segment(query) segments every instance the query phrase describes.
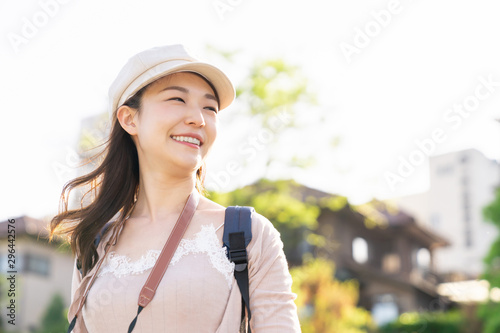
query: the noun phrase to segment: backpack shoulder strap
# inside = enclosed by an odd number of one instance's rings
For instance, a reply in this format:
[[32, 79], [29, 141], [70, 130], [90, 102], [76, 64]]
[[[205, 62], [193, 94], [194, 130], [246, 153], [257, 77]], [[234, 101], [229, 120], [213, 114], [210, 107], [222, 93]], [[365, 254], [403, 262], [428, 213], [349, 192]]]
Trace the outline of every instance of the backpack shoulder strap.
[[[102, 237], [107, 230], [111, 225], [111, 223], [106, 223], [99, 233], [98, 234], [95, 239], [94, 242], [95, 247], [97, 248], [100, 242]], [[76, 264], [77, 267], [80, 272], [80, 274], [83, 274], [81, 263], [79, 259], [77, 259]]]
[[251, 318], [249, 294], [248, 261], [248, 257], [246, 249], [252, 238], [251, 225], [251, 215], [254, 210], [253, 207], [230, 206], [226, 208], [223, 239], [223, 243], [227, 250], [227, 255], [229, 260], [235, 263], [234, 275], [242, 296], [242, 321], [244, 320], [246, 307], [248, 315], [248, 319], [246, 324], [248, 328], [248, 332], [251, 332], [248, 326]]
[[224, 246], [230, 249], [229, 244], [229, 234], [236, 232], [244, 232], [245, 248], [249, 244], [252, 238], [251, 223], [251, 215], [254, 211], [254, 207], [240, 206], [231, 206], [226, 208], [225, 215], [224, 231], [223, 240]]

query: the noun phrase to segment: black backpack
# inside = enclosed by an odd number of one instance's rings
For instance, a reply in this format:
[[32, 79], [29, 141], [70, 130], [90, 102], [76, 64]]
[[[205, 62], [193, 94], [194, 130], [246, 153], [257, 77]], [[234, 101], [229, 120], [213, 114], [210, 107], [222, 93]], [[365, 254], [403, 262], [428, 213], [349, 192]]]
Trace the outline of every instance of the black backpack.
[[[251, 317], [249, 293], [248, 262], [248, 257], [246, 249], [252, 238], [251, 225], [251, 215], [254, 210], [254, 207], [240, 206], [228, 206], [225, 211], [225, 218], [223, 240], [223, 244], [227, 249], [227, 256], [230, 261], [235, 263], [234, 275], [242, 296], [242, 312], [241, 316], [242, 322], [242, 327], [246, 327], [250, 333], [251, 333], [249, 325]], [[103, 228], [94, 241], [94, 245], [97, 247], [105, 231], [112, 225], [108, 223]], [[81, 267], [77, 259], [77, 267], [82, 274]], [[248, 317], [245, 322], [245, 308], [247, 309]]]

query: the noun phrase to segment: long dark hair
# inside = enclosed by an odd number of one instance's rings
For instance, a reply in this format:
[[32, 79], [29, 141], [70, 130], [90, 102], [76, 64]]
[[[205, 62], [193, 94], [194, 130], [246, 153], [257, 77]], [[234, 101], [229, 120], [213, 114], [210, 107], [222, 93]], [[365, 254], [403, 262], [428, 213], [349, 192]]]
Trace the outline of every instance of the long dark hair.
[[[64, 185], [60, 198], [61, 204], [59, 214], [52, 218], [50, 225], [50, 239], [55, 235], [66, 235], [69, 239], [72, 251], [77, 256], [84, 275], [92, 269], [99, 259], [94, 240], [105, 224], [118, 213], [122, 213], [118, 220], [120, 224], [133, 208], [139, 190], [139, 162], [136, 147], [131, 137], [121, 126], [116, 116], [116, 109], [114, 111], [112, 128], [108, 139], [104, 144], [104, 150], [93, 156], [92, 160], [104, 154], [105, 156], [101, 164], [93, 171], [83, 176], [77, 177]], [[72, 190], [90, 186], [90, 189], [83, 195], [81, 208], [68, 211], [68, 198]], [[140, 90], [123, 104], [140, 111], [142, 96], [149, 85]], [[205, 164], [196, 171], [196, 188], [199, 193], [206, 194], [203, 185], [205, 175]], [[84, 197], [93, 191], [95, 199], [87, 206], [83, 206]], [[215, 94], [217, 94], [212, 84], [202, 77], [212, 88]], [[116, 223], [113, 228], [109, 228], [108, 232], [120, 226]]]

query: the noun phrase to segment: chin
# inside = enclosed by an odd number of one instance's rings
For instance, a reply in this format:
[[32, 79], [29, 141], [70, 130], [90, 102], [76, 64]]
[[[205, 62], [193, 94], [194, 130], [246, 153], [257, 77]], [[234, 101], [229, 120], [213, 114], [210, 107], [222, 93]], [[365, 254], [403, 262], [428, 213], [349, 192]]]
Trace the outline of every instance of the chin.
[[176, 161], [178, 166], [179, 167], [183, 169], [196, 172], [203, 164], [203, 160], [198, 158], [187, 158], [180, 160]]

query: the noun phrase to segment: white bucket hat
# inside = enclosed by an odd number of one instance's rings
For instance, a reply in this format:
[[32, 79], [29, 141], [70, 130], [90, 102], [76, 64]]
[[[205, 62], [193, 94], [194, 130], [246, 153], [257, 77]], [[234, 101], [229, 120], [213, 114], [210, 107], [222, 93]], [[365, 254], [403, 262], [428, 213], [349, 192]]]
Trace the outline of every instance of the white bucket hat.
[[221, 70], [214, 66], [196, 58], [182, 45], [177, 44], [152, 48], [139, 53], [130, 58], [111, 85], [108, 93], [110, 101], [110, 112], [112, 114], [124, 103], [137, 92], [142, 88], [160, 78], [173, 73], [182, 72], [194, 72], [200, 74], [205, 78], [214, 86], [220, 102], [219, 109], [222, 110], [231, 104], [235, 97], [235, 90], [233, 85], [229, 79]]

